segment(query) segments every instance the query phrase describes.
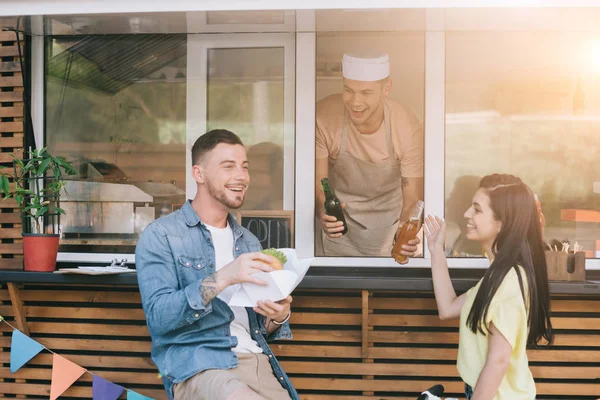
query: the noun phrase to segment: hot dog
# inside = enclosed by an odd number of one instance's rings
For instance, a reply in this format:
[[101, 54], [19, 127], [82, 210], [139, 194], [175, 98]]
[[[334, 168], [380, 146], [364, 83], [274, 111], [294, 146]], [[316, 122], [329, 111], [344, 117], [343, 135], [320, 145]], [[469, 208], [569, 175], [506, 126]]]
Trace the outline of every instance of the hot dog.
[[273, 260], [268, 264], [276, 270], [283, 270], [283, 265], [287, 262], [287, 258], [284, 253], [274, 248], [270, 248], [260, 251], [263, 253], [272, 256], [271, 260]]

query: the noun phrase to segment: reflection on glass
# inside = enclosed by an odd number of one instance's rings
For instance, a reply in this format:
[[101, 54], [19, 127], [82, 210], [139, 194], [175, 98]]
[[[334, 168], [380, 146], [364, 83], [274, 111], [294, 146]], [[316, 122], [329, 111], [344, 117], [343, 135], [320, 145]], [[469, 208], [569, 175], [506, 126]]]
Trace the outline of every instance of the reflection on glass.
[[460, 257], [481, 256], [481, 247], [464, 239], [466, 221], [461, 217], [470, 204], [480, 178], [489, 173], [510, 173], [521, 177], [539, 197], [546, 220], [545, 237], [547, 242], [569, 240], [572, 248], [575, 242], [584, 247], [587, 257], [596, 257], [599, 250], [600, 195], [593, 190], [600, 180], [600, 165], [597, 160], [600, 143], [600, 48], [597, 34], [586, 32], [448, 32], [446, 39], [446, 214], [449, 227], [446, 247], [450, 255]]
[[79, 175], [66, 186], [68, 196], [63, 196], [61, 203], [67, 215], [61, 220], [63, 236], [60, 251], [89, 252], [115, 252], [132, 253], [139, 233], [153, 220], [170, 212], [185, 200], [186, 46], [186, 35], [116, 35], [112, 36], [86, 36], [53, 38], [48, 41], [46, 87], [46, 134], [48, 146], [53, 154], [62, 155], [74, 161]]
[[281, 46], [271, 48], [244, 48], [210, 49], [208, 53], [208, 99], [207, 122], [208, 130], [221, 128], [230, 130], [238, 135], [246, 145], [250, 167], [251, 182], [243, 208], [251, 210], [283, 210], [283, 165], [284, 125], [284, 50]]

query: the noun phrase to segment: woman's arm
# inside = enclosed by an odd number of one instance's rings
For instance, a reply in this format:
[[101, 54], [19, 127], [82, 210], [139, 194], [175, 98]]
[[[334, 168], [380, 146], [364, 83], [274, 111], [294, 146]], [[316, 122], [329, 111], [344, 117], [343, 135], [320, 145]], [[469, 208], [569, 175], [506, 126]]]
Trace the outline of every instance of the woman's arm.
[[450, 278], [446, 257], [444, 251], [446, 224], [441, 218], [429, 216], [425, 220], [425, 232], [428, 242], [428, 247], [431, 253], [433, 286], [440, 319], [444, 320], [459, 318], [466, 296], [466, 292], [457, 297]]
[[506, 373], [509, 365], [512, 352], [512, 347], [506, 338], [495, 327], [490, 321], [490, 331], [488, 336], [489, 344], [486, 362], [476, 384], [472, 398], [472, 400], [494, 400], [501, 382]]

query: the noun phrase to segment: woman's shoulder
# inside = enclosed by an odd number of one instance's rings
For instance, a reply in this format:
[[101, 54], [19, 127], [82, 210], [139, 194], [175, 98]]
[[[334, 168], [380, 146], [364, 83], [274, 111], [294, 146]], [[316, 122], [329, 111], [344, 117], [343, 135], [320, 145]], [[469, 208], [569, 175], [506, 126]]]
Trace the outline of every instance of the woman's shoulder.
[[523, 267], [518, 265], [509, 270], [499, 287], [497, 292], [495, 296], [498, 300], [507, 300], [516, 297], [523, 298], [519, 276], [520, 276], [524, 291], [526, 292], [527, 286], [527, 277], [525, 271]]

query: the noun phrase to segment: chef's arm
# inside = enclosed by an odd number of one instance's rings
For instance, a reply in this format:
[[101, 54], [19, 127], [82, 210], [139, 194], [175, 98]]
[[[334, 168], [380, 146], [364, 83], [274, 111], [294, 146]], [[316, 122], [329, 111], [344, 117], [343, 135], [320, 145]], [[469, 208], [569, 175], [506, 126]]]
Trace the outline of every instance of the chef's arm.
[[401, 224], [405, 222], [409, 219], [411, 212], [418, 200], [423, 200], [423, 193], [424, 181], [422, 176], [418, 178], [402, 178], [403, 194], [403, 205], [402, 210], [400, 216], [400, 222]]
[[316, 158], [315, 173], [316, 178], [315, 185], [315, 208], [319, 217], [324, 210], [325, 195], [321, 184], [321, 179], [328, 176], [328, 158]]

